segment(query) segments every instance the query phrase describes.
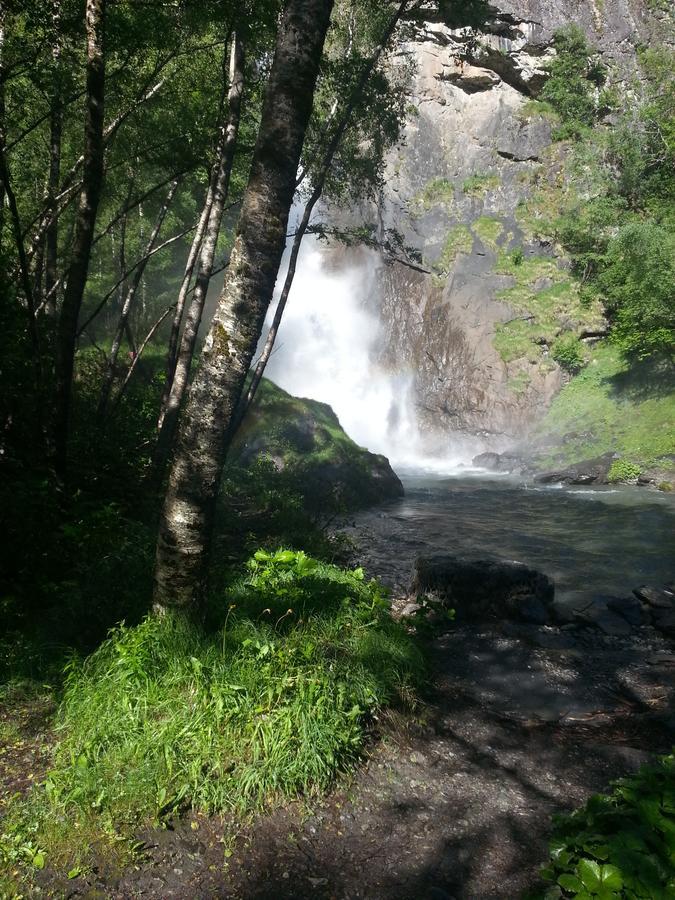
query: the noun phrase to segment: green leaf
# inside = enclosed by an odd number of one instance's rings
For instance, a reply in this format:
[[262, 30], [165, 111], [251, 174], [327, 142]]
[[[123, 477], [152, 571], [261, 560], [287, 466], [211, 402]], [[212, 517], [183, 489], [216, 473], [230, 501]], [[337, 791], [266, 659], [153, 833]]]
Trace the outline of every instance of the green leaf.
[[38, 869], [44, 869], [45, 865], [45, 856], [42, 852], [38, 852], [33, 856], [32, 861], [33, 866]]
[[596, 858], [604, 861], [609, 858], [610, 852], [610, 848], [606, 845], [596, 845], [588, 851]]
[[611, 891], [623, 889], [623, 878], [621, 872], [616, 866], [609, 864], [602, 865], [600, 876], [602, 887]]
[[78, 877], [81, 873], [81, 868], [77, 867], [75, 867], [68, 871], [67, 875], [68, 879], [73, 879]]
[[296, 553], [289, 550], [280, 551], [275, 555], [274, 560], [280, 562], [285, 563], [289, 563], [295, 561], [296, 557]]
[[580, 880], [574, 875], [567, 873], [561, 875], [558, 879], [558, 884], [567, 891], [575, 892], [579, 892], [583, 890], [583, 886]]
[[584, 887], [588, 890], [594, 892], [601, 886], [601, 867], [596, 861], [587, 859], [581, 859], [576, 868], [576, 871]]

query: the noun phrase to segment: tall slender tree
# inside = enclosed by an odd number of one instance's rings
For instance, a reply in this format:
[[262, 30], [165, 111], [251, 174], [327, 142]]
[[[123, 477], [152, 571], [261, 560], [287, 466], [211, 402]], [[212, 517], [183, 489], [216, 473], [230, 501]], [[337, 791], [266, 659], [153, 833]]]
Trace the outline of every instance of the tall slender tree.
[[[249, 386], [238, 405], [232, 427], [237, 428], [254, 399], [273, 349], [294, 279], [301, 245], [310, 223], [313, 212], [322, 195], [334, 158], [343, 137], [352, 121], [353, 114], [362, 97], [367, 83], [390, 40], [407, 7], [411, 6], [411, 0], [401, 0], [399, 6], [387, 25], [375, 50], [364, 66], [345, 107], [338, 119], [319, 165], [311, 194], [306, 203], [293, 240], [286, 277], [264, 345], [253, 371]], [[353, 10], [350, 16], [350, 45], [353, 39]]]
[[104, 148], [104, 100], [105, 78], [104, 34], [105, 22], [105, 0], [86, 0], [86, 43], [87, 41], [85, 136], [83, 159], [83, 177], [70, 264], [58, 325], [55, 365], [55, 394], [53, 436], [53, 458], [55, 470], [60, 477], [65, 476], [70, 418], [71, 396], [78, 320], [86, 283], [103, 176]]
[[275, 55], [265, 98], [251, 172], [245, 194], [225, 283], [201, 356], [200, 369], [190, 389], [180, 428], [161, 516], [156, 557], [154, 605], [158, 612], [177, 607], [196, 617], [204, 589], [212, 529], [223, 462], [228, 444], [229, 428], [270, 303], [285, 242], [288, 219], [295, 188], [298, 167], [334, 0], [287, 0], [278, 28]]
[[244, 89], [244, 49], [239, 33], [232, 35], [227, 117], [222, 126], [214, 172], [212, 197], [207, 198], [209, 209], [198, 259], [198, 271], [176, 359], [173, 364], [168, 394], [160, 415], [161, 423], [157, 444], [156, 463], [157, 469], [161, 472], [168, 456], [174, 436], [179, 412], [187, 387], [190, 370], [211, 276], [224, 208], [228, 194], [241, 116], [241, 108]]

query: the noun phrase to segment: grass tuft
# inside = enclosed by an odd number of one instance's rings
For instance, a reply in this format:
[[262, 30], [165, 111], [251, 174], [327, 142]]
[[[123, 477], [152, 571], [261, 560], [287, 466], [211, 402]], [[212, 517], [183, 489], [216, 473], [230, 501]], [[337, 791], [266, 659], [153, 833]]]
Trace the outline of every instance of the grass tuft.
[[303, 553], [284, 550], [273, 553], [257, 552], [247, 565], [246, 574], [219, 597], [211, 613], [219, 626], [208, 633], [178, 616], [149, 617], [134, 627], [118, 626], [92, 656], [69, 664], [63, 701], [57, 716], [58, 743], [53, 768], [46, 780], [14, 813], [14, 835], [50, 864], [86, 866], [99, 841], [118, 842], [146, 823], [160, 820], [169, 813], [189, 808], [209, 813], [233, 810], [244, 814], [290, 797], [317, 795], [351, 767], [363, 753], [372, 717], [385, 705], [411, 703], [422, 672], [422, 655], [405, 628], [391, 619], [382, 586], [365, 580], [362, 570], [347, 571], [316, 561]]

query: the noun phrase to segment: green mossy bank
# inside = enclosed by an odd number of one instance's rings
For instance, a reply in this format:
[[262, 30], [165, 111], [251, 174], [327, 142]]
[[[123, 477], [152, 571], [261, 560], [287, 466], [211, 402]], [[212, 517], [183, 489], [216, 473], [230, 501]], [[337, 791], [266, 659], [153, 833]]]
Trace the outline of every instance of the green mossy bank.
[[292, 396], [269, 380], [264, 380], [253, 405], [235, 438], [230, 455], [230, 462], [247, 467], [262, 459], [268, 459], [276, 469], [295, 476], [308, 507], [319, 508], [329, 506], [333, 509], [346, 511], [380, 503], [401, 496], [403, 492], [402, 484], [384, 456], [372, 453], [357, 445], [343, 430], [335, 413], [329, 405], [313, 400]]
[[536, 468], [544, 469], [573, 464], [612, 451], [625, 463], [631, 466], [631, 474], [650, 477], [657, 483], [670, 483], [675, 477], [675, 392], [672, 388], [672, 370], [667, 362], [651, 361], [630, 365], [626, 362], [618, 348], [604, 341], [595, 347], [588, 365], [563, 388], [538, 426], [534, 438]]

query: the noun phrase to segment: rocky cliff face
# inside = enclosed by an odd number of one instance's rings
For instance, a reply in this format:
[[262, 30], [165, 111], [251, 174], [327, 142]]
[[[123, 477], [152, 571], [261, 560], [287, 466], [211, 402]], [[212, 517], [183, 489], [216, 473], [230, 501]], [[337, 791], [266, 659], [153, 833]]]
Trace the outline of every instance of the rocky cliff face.
[[396, 263], [382, 268], [379, 295], [373, 298], [386, 328], [379, 362], [394, 373], [411, 373], [419, 420], [430, 441], [454, 431], [481, 435], [488, 446], [499, 448], [509, 444], [540, 417], [563, 382], [563, 374], [551, 355], [551, 344], [570, 331], [589, 341], [604, 331], [601, 310], [580, 304], [578, 289], [541, 222], [547, 217], [541, 200], [562, 187], [567, 146], [552, 142], [550, 113], [535, 100], [546, 79], [545, 63], [555, 52], [552, 45], [555, 30], [571, 22], [579, 24], [613, 70], [615, 80], [629, 78], [635, 67], [635, 47], [661, 25], [639, 0], [514, 0], [501, 0], [482, 33], [452, 30], [429, 14], [416, 23], [416, 35], [400, 49], [401, 59], [412, 57], [416, 64], [404, 141], [387, 162], [386, 186], [376, 213], [382, 229], [395, 228], [422, 254], [427, 274]]

